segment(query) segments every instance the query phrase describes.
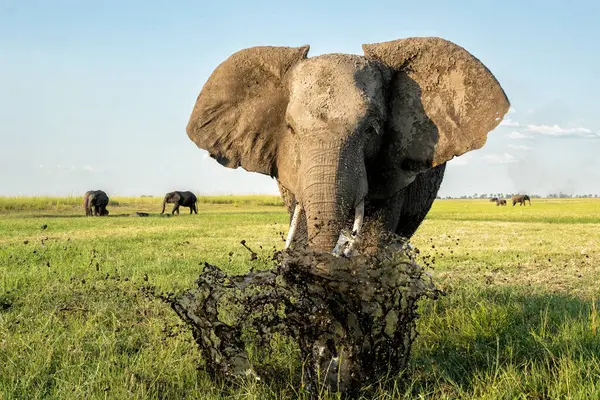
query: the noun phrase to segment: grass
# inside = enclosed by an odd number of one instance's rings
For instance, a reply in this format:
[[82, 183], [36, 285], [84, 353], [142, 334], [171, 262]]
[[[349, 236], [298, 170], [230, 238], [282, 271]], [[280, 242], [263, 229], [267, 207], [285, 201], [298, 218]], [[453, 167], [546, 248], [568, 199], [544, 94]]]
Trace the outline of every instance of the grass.
[[[0, 198], [0, 399], [47, 398], [142, 398], [156, 399], [205, 398], [300, 398], [293, 348], [277, 344], [272, 361], [288, 367], [289, 373], [265, 384], [244, 382], [236, 389], [227, 389], [196, 368], [202, 362], [188, 330], [165, 304], [142, 295], [138, 288], [149, 283], [165, 291], [180, 291], [193, 285], [203, 260], [223, 267], [228, 273], [243, 273], [254, 265], [262, 268], [274, 248], [281, 248], [289, 219], [277, 197], [201, 197], [198, 215], [190, 216], [184, 208], [179, 217], [159, 218], [161, 198], [116, 198], [109, 218], [84, 218], [80, 198]], [[498, 207], [484, 200], [438, 200], [412, 242], [421, 250], [421, 262], [428, 265], [437, 284], [448, 294], [437, 301], [424, 301], [421, 305], [417, 339], [405, 378], [390, 381], [376, 391], [376, 399], [417, 398], [446, 399], [511, 399], [600, 398], [600, 254], [597, 246], [600, 235], [600, 201], [594, 199], [534, 200], [531, 207]], [[238, 243], [244, 238], [260, 259], [250, 262], [250, 253]], [[148, 218], [128, 217], [135, 211], [151, 212]]]
[[[0, 197], [0, 213], [31, 211], [36, 213], [42, 211], [59, 211], [63, 213], [68, 212], [79, 214], [83, 201], [82, 197], [69, 196], [67, 197]], [[237, 206], [247, 206], [251, 205], [260, 206], [283, 206], [283, 202], [279, 196], [269, 195], [262, 195], [234, 196], [230, 195], [228, 196], [198, 196], [198, 203], [203, 204], [227, 204]], [[110, 206], [122, 209], [132, 208], [148, 210], [160, 210], [162, 202], [162, 197], [143, 196], [145, 197], [110, 197]]]

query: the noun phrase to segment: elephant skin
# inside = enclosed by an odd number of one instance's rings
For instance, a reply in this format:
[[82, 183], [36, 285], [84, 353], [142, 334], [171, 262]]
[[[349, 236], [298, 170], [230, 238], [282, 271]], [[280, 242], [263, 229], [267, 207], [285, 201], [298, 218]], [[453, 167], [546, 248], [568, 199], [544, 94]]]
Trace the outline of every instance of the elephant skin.
[[107, 216], [109, 213], [106, 207], [109, 202], [109, 198], [105, 192], [101, 190], [94, 190], [85, 192], [83, 199], [86, 216]]
[[502, 88], [493, 75], [478, 59], [454, 43], [438, 38], [410, 38], [363, 46], [364, 55], [328, 54], [307, 58], [309, 47], [253, 47], [235, 53], [216, 68], [200, 92], [187, 125], [187, 134], [193, 142], [224, 166], [265, 174], [275, 178], [291, 218], [287, 246], [311, 246], [315, 250], [329, 252], [339, 244], [340, 232], [349, 232], [346, 237], [359, 238], [363, 222], [379, 220], [384, 230], [410, 238], [424, 219], [436, 196], [442, 181], [447, 160], [484, 146], [488, 133], [500, 123], [510, 104]]
[[174, 204], [171, 214], [179, 213], [179, 207], [181, 206], [190, 208], [190, 213], [191, 215], [194, 211], [197, 215], [197, 198], [193, 192], [187, 191], [174, 191], [166, 194], [163, 200], [162, 206], [162, 210], [161, 214], [164, 214], [166, 205], [168, 203]]
[[526, 201], [529, 201], [529, 205], [531, 205], [531, 201], [529, 196], [525, 194], [526, 195], [520, 195], [512, 196], [511, 198], [513, 206], [514, 206], [518, 203], [520, 203], [520, 206], [526, 205]]

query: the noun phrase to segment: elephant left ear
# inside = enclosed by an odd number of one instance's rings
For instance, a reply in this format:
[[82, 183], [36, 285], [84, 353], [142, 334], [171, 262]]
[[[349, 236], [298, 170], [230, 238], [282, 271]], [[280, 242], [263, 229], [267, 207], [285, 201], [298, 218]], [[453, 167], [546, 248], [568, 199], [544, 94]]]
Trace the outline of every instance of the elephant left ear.
[[442, 164], [454, 157], [482, 147], [486, 141], [487, 134], [497, 126], [507, 112], [510, 104], [502, 88], [491, 72], [476, 58], [460, 46], [440, 38], [409, 38], [394, 41], [362, 45], [367, 58], [379, 61], [391, 69], [392, 77], [389, 85], [388, 132], [392, 137], [389, 141], [388, 157], [392, 157], [391, 162], [402, 163], [405, 169], [412, 169], [417, 172]]

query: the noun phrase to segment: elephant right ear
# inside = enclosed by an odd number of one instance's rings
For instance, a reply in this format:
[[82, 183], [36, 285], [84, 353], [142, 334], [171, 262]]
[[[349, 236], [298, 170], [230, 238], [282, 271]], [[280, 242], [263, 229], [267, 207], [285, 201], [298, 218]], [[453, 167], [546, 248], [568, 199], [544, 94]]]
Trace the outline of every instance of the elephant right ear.
[[265, 46], [246, 49], [234, 54], [216, 68], [200, 92], [187, 126], [187, 134], [197, 146], [208, 151], [220, 164], [232, 168], [242, 167], [247, 170], [277, 176], [276, 157], [279, 138], [286, 130], [285, 114], [289, 96], [285, 83], [286, 73], [297, 63], [306, 57], [310, 46], [293, 48]]

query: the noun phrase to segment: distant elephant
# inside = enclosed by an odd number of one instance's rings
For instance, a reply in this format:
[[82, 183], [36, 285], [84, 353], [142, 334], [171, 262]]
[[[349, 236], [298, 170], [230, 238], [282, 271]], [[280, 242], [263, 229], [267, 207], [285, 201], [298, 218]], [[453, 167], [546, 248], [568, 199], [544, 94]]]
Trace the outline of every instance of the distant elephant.
[[190, 208], [190, 215], [194, 211], [197, 215], [197, 205], [196, 207], [197, 200], [196, 196], [192, 192], [188, 191], [173, 191], [175, 192], [170, 192], [165, 195], [162, 205], [162, 210], [161, 214], [164, 214], [166, 205], [168, 203], [173, 203], [174, 205], [171, 214], [179, 213], [179, 207], [181, 206]]
[[83, 198], [84, 202], [84, 208], [87, 216], [107, 216], [109, 213], [106, 207], [109, 202], [109, 198], [105, 192], [101, 190], [92, 190], [85, 193]]
[[493, 197], [488, 200], [491, 202], [497, 202], [498, 200], [498, 198], [497, 197]]
[[507, 205], [507, 201], [504, 199], [496, 199], [496, 205], [498, 206], [503, 205], [501, 206], [505, 206]]
[[365, 55], [328, 54], [307, 58], [309, 47], [254, 47], [236, 52], [214, 70], [199, 94], [187, 126], [188, 137], [224, 166], [258, 172], [275, 177], [291, 218], [285, 247], [310, 245], [314, 250], [346, 254], [358, 237], [365, 220], [382, 221], [382, 232], [389, 231], [410, 238], [424, 219], [437, 195], [448, 160], [483, 146], [489, 132], [499, 124], [509, 108], [509, 102], [502, 88], [490, 71], [476, 58], [459, 46], [439, 38], [411, 38], [363, 46]]
[[529, 205], [531, 205], [531, 201], [529, 196], [525, 194], [526, 195], [518, 195], [512, 196], [512, 202], [514, 207], [517, 203], [520, 203], [520, 206], [525, 205], [526, 205], [526, 201], [529, 201]]

